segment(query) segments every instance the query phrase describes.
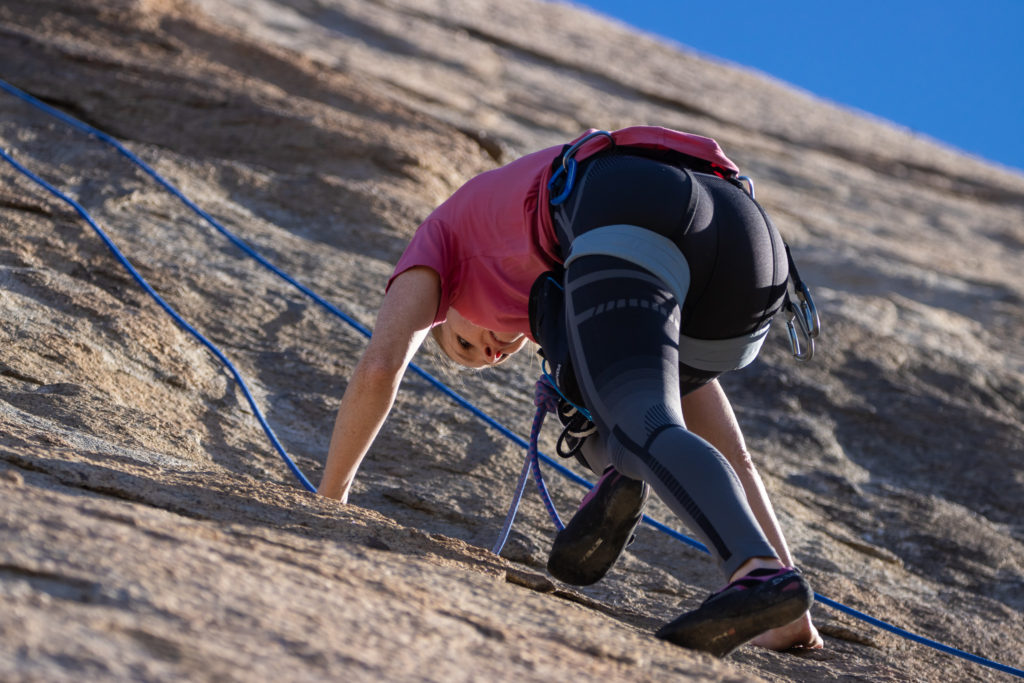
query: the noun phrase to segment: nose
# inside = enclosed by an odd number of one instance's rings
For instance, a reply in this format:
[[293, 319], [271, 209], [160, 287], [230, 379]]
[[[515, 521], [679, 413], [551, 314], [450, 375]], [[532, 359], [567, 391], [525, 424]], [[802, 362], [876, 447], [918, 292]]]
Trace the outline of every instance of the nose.
[[501, 355], [501, 351], [495, 347], [491, 345], [485, 345], [484, 350], [485, 356], [488, 363], [492, 364], [497, 362]]
[[516, 352], [523, 342], [522, 335], [517, 335], [511, 340], [507, 341], [499, 337], [492, 331], [488, 331], [482, 344], [482, 348], [489, 364], [495, 364], [502, 360], [503, 357]]

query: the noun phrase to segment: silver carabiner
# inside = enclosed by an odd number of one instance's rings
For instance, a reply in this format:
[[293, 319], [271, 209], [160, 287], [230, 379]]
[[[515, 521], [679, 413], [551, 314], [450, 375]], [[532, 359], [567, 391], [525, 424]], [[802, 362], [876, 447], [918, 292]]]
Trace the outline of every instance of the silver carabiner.
[[792, 354], [799, 361], [806, 361], [813, 358], [814, 350], [814, 341], [808, 338], [808, 343], [806, 347], [802, 347], [799, 336], [793, 321], [797, 318], [794, 314], [786, 323]]
[[[792, 314], [786, 324], [793, 355], [799, 361], [807, 361], [813, 357], [815, 348], [814, 341], [820, 334], [820, 319], [809, 290], [802, 282], [795, 292], [799, 302], [797, 306], [793, 305], [792, 300], [789, 301], [789, 308]], [[805, 343], [801, 343], [801, 334]], [[796, 333], [799, 326], [800, 334]]]
[[798, 294], [802, 316], [802, 328], [806, 335], [812, 340], [817, 338], [820, 333], [820, 318], [818, 314], [809, 290], [805, 284], [801, 283]]

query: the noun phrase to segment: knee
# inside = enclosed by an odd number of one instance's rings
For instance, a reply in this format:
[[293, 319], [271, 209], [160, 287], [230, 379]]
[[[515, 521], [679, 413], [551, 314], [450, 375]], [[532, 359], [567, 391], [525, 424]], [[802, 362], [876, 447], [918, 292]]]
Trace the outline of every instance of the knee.
[[608, 464], [612, 465], [620, 474], [632, 479], [647, 481], [651, 475], [651, 471], [638, 454], [634, 453], [616, 442], [614, 445], [610, 444], [606, 452]]

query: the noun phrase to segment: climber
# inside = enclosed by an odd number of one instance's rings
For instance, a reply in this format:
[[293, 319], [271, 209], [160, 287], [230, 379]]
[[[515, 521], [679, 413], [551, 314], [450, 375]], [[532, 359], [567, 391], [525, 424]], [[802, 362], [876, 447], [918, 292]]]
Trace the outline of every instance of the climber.
[[391, 408], [402, 376], [415, 351], [430, 333], [451, 359], [470, 368], [499, 365], [531, 340], [538, 342], [566, 402], [586, 410], [597, 429], [579, 448], [585, 463], [602, 476], [553, 545], [547, 568], [557, 579], [582, 585], [601, 579], [632, 537], [651, 489], [705, 542], [725, 577], [725, 585], [698, 608], [661, 627], [656, 635], [677, 644], [723, 656], [746, 641], [772, 649], [823, 646], [808, 612], [814, 595], [797, 568], [717, 376], [747, 366], [758, 353], [773, 316], [786, 304], [790, 268], [785, 247], [764, 211], [736, 179], [736, 168], [711, 139], [644, 125], [613, 132], [590, 131], [568, 145], [544, 149], [471, 179], [434, 211], [418, 229], [389, 280], [371, 341], [349, 381], [335, 423], [319, 493], [346, 502], [356, 471]]

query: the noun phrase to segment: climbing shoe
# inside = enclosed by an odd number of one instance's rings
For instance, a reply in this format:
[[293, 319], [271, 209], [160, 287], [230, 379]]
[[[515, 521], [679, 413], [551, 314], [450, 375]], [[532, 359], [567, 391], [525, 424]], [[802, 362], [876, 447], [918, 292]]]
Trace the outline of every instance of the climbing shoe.
[[645, 482], [628, 478], [609, 466], [598, 482], [582, 501], [579, 508], [567, 526], [556, 535], [547, 564], [548, 573], [561, 581], [576, 586], [590, 585], [601, 579], [622, 554], [642, 518], [649, 496], [650, 488]]
[[809, 585], [797, 569], [786, 567], [780, 569], [757, 569], [730, 584], [704, 601], [698, 609], [686, 613], [658, 630], [656, 636], [680, 646], [706, 652], [718, 657], [724, 657], [742, 644], [766, 631], [791, 623], [808, 610], [813, 602], [813, 593]]

